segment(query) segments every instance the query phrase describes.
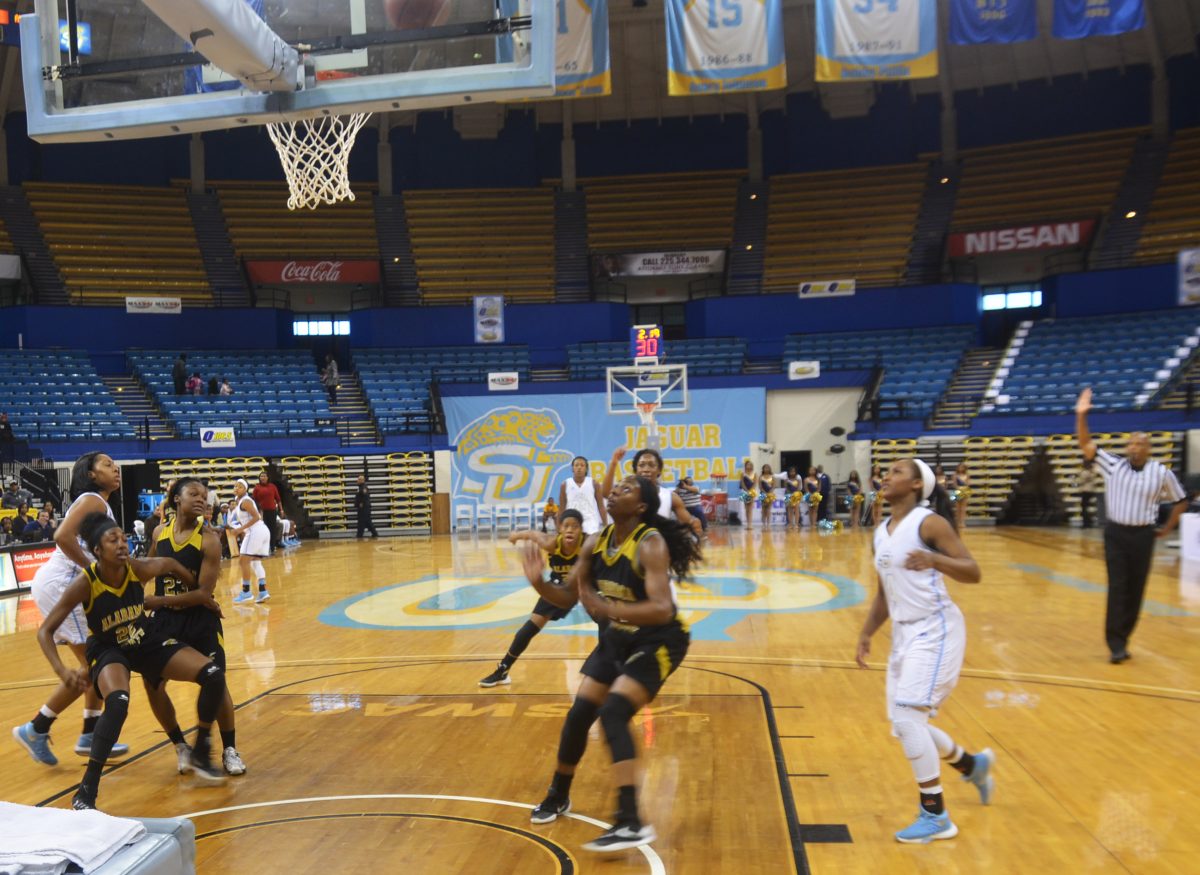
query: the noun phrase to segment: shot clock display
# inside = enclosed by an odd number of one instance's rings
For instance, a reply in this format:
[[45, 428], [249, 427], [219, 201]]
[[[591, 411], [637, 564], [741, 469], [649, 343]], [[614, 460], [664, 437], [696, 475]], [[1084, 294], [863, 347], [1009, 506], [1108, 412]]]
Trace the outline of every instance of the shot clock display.
[[636, 363], [646, 360], [651, 360], [655, 364], [664, 354], [661, 325], [637, 325], [631, 327], [631, 356]]

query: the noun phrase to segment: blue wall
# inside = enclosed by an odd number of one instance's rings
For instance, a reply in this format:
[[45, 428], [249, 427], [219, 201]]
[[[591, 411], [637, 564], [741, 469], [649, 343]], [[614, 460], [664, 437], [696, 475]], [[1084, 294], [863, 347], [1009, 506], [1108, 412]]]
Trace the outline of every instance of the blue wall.
[[1175, 263], [1125, 269], [1066, 274], [1046, 278], [1043, 287], [1046, 295], [1055, 302], [1055, 315], [1061, 318], [1112, 314], [1123, 312], [1165, 309], [1177, 307], [1177, 269]]

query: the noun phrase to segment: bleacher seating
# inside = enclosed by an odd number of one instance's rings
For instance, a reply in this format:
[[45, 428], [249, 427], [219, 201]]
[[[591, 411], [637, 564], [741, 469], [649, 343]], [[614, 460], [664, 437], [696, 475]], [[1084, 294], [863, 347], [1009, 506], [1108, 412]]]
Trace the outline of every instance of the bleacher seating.
[[12, 240], [9, 234], [6, 224], [0, 219], [0, 253], [10, 254], [18, 252], [16, 245]]
[[776, 176], [771, 178], [763, 285], [763, 291], [796, 291], [800, 281], [854, 279], [862, 286], [900, 285], [904, 276], [924, 189], [926, 169], [922, 163]]
[[[666, 342], [666, 354], [661, 361], [671, 364], [688, 364], [689, 377], [740, 374], [745, 360], [746, 342], [737, 338], [705, 338], [690, 340], [670, 340]], [[567, 346], [570, 378], [574, 380], [604, 379], [607, 367], [628, 366], [632, 364], [628, 342], [595, 342]]]
[[720, 171], [587, 178], [579, 180], [587, 201], [588, 246], [595, 253], [622, 253], [690, 249], [727, 249], [732, 241], [738, 183], [745, 174], [744, 170]]
[[0, 412], [7, 412], [15, 437], [19, 440], [122, 440], [135, 438], [135, 432], [98, 375], [87, 354], [81, 352], [0, 350], [0, 372], [5, 376], [0, 382]]
[[[1049, 435], [1045, 440], [1048, 455], [1054, 471], [1056, 483], [1067, 510], [1070, 522], [1082, 522], [1078, 480], [1082, 465], [1082, 458], [1075, 435], [1071, 434]], [[1151, 457], [1179, 473], [1183, 471], [1182, 462], [1183, 436], [1172, 432], [1147, 432], [1151, 447]], [[1129, 439], [1129, 433], [1103, 433], [1092, 433], [1092, 438], [1098, 447], [1117, 455], [1123, 455]], [[1097, 519], [1096, 507], [1092, 507], [1093, 522]], [[1099, 502], [1104, 502], [1103, 491], [1097, 497]]]
[[1069, 320], [1046, 320], [1034, 323], [999, 390], [995, 412], [1030, 414], [1058, 414], [1071, 412], [1082, 384], [1093, 387], [1095, 408], [1106, 410], [1127, 410], [1138, 406], [1137, 397], [1180, 346], [1198, 343], [1187, 338], [1200, 336], [1200, 315], [1186, 309]]
[[1137, 252], [1139, 262], [1167, 262], [1175, 259], [1178, 250], [1200, 247], [1200, 128], [1192, 128], [1176, 134], [1150, 209], [1147, 214]]
[[1107, 212], [1131, 159], [1135, 141], [1147, 133], [1146, 129], [1134, 128], [1030, 142], [1006, 144], [962, 150], [962, 168], [952, 226], [957, 229], [1013, 226], [1036, 221], [1098, 217]]
[[317, 210], [289, 210], [287, 206], [288, 190], [284, 183], [248, 181], [221, 181], [209, 183], [216, 189], [234, 250], [240, 258], [379, 259], [373, 201], [375, 184], [354, 182], [355, 200], [323, 205]]
[[24, 190], [73, 303], [124, 303], [125, 295], [159, 295], [181, 297], [186, 305], [212, 305], [212, 294], [183, 190], [177, 187], [130, 186], [24, 182]]
[[448, 383], [485, 382], [489, 372], [516, 371], [523, 382], [529, 378], [529, 356], [527, 347], [449, 347], [398, 349], [371, 349], [355, 351], [355, 361], [369, 409], [378, 422], [382, 434], [427, 431], [432, 421], [429, 385], [432, 380]]
[[941, 327], [789, 336], [785, 346], [785, 360], [820, 360], [822, 371], [868, 369], [879, 363], [886, 373], [879, 392], [881, 418], [924, 418], [930, 414], [934, 404], [945, 389], [964, 351], [973, 343], [975, 328], [969, 325]]
[[199, 372], [206, 385], [210, 377], [228, 377], [235, 394], [231, 396], [175, 396], [171, 372], [176, 353], [157, 351], [130, 351], [128, 360], [135, 375], [147, 386], [165, 416], [184, 437], [194, 438], [203, 426], [232, 425], [239, 435], [260, 437], [317, 436], [333, 437], [337, 434], [334, 425], [317, 425], [315, 420], [331, 418], [327, 394], [321, 385], [310, 352], [275, 350], [266, 352], [250, 351], [188, 352], [188, 373]]
[[469, 303], [476, 294], [503, 294], [509, 302], [546, 302], [554, 300], [555, 256], [554, 231], [554, 192], [549, 186], [521, 189], [405, 191], [403, 196], [411, 245], [423, 302], [430, 304]]

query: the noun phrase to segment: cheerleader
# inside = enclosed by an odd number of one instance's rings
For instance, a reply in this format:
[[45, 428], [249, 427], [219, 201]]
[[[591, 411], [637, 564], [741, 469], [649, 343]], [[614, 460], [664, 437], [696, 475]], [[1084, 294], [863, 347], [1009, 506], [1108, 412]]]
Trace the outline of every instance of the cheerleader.
[[865, 499], [859, 475], [857, 470], [851, 470], [847, 484], [850, 525], [851, 529], [857, 529], [863, 503]]
[[[562, 587], [575, 562], [583, 539], [583, 516], [578, 509], [568, 509], [563, 511], [559, 520], [556, 535], [533, 531], [520, 531], [510, 534], [509, 541], [514, 544], [524, 541], [536, 543], [546, 554], [550, 570], [550, 583]], [[478, 682], [480, 687], [490, 687], [510, 684], [509, 671], [533, 639], [550, 622], [560, 620], [569, 613], [543, 598], [539, 598], [526, 622], [516, 633], [506, 653], [493, 672]]]
[[964, 529], [970, 492], [970, 479], [965, 462], [961, 462], [957, 467], [953, 478], [954, 486], [956, 529], [961, 533]]
[[794, 466], [788, 468], [787, 475], [784, 479], [785, 501], [788, 523], [788, 528], [800, 528], [801, 503], [804, 495], [802, 483]]
[[[258, 603], [266, 602], [270, 597], [267, 587], [265, 569], [261, 560], [270, 554], [270, 533], [254, 501], [248, 494], [249, 489], [246, 479], [237, 479], [235, 486], [235, 500], [230, 513], [231, 525], [229, 529], [236, 536], [241, 536], [239, 563], [241, 571], [242, 592], [232, 600], [236, 605], [254, 600]], [[255, 600], [251, 589], [251, 571], [257, 576], [258, 596]]]
[[558, 506], [564, 510], [572, 509], [578, 511], [582, 518], [582, 531], [585, 536], [599, 532], [608, 523], [599, 486], [588, 474], [589, 461], [581, 455], [572, 460], [572, 477], [561, 484], [559, 495]]
[[[990, 773], [995, 759], [989, 748], [973, 755], [965, 752], [949, 735], [929, 723], [957, 684], [965, 649], [966, 636], [964, 616], [948, 595], [943, 575], [964, 583], [979, 583], [980, 568], [949, 523], [949, 501], [933, 471], [920, 459], [903, 459], [895, 462], [883, 480], [882, 492], [891, 507], [891, 516], [875, 531], [874, 548], [879, 584], [857, 643], [856, 662], [866, 669], [873, 634], [891, 617], [892, 647], [887, 666], [886, 695], [893, 736], [898, 737], [919, 786], [920, 808], [916, 821], [895, 835], [900, 842], [923, 843], [955, 837], [958, 831], [945, 809], [940, 778], [939, 756], [977, 788], [984, 806], [990, 803], [994, 782]], [[937, 513], [929, 508], [931, 498]]]
[[880, 523], [882, 514], [882, 506], [883, 502], [881, 493], [882, 485], [882, 474], [880, 465], [876, 464], [872, 467], [871, 480], [870, 511], [871, 515], [871, 524], [872, 528], [877, 528]]
[[820, 492], [820, 483], [816, 467], [810, 467], [804, 481], [805, 499], [808, 505], [809, 527], [815, 529], [817, 525], [818, 512], [820, 503], [823, 497]]
[[755, 481], [755, 469], [751, 460], [747, 459], [744, 464], [740, 483], [741, 487], [740, 499], [743, 504], [745, 524], [748, 529], [751, 525], [751, 509], [757, 497], [757, 493]]
[[772, 467], [768, 464], [763, 464], [759, 480], [759, 487], [761, 498], [761, 523], [763, 528], [770, 526], [770, 516], [775, 497], [775, 480]]

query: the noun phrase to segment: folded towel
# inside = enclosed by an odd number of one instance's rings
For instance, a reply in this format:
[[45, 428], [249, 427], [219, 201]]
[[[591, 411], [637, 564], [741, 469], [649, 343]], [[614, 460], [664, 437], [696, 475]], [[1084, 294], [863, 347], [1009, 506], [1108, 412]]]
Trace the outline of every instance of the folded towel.
[[145, 833], [145, 827], [138, 821], [113, 817], [98, 811], [81, 811], [25, 806], [0, 801], [0, 866], [21, 865], [20, 872], [24, 875], [32, 869], [36, 872], [52, 872], [54, 866], [61, 865], [64, 871], [67, 863], [75, 863], [86, 873], [98, 868], [123, 847], [140, 839]]

